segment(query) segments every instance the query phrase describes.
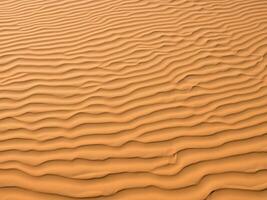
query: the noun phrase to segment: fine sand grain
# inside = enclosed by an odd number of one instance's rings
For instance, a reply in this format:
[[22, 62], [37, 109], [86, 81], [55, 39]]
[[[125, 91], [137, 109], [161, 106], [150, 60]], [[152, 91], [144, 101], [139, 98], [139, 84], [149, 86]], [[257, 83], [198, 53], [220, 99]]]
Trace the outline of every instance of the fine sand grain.
[[267, 0], [1, 0], [0, 5], [0, 200], [187, 200], [267, 200]]

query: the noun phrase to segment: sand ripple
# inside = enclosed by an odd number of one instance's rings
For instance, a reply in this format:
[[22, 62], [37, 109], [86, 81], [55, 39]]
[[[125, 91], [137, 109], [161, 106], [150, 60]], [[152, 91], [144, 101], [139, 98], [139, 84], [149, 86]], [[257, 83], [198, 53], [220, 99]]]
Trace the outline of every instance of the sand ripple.
[[76, 199], [135, 200], [259, 200], [267, 200], [267, 16], [267, 3], [263, 0], [100, 0], [45, 0], [2, 0], [0, 6], [0, 165], [0, 195], [2, 200], [72, 200]]

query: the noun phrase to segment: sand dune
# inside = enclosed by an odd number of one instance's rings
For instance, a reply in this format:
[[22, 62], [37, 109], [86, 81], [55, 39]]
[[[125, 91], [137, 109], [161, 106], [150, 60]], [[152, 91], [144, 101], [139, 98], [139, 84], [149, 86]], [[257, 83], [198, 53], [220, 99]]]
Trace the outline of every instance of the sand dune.
[[76, 199], [135, 200], [267, 200], [267, 11], [267, 3], [263, 0], [96, 0], [45, 0], [2, 0], [0, 6], [0, 177], [0, 200], [72, 200]]

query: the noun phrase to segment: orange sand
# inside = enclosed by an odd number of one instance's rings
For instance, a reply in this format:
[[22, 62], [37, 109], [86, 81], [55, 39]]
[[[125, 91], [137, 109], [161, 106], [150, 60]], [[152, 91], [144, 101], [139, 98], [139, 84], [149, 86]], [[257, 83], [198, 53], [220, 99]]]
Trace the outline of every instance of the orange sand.
[[2, 0], [0, 4], [0, 183], [0, 200], [191, 200], [267, 200], [267, 9], [267, 0], [45, 0]]

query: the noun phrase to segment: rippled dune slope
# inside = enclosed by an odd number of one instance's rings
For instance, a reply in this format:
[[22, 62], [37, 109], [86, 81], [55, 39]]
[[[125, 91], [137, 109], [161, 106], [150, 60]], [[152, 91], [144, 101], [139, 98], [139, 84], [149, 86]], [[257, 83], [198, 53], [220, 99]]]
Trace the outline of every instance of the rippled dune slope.
[[56, 0], [2, 0], [0, 4], [0, 200], [175, 200], [267, 200], [267, 0]]

